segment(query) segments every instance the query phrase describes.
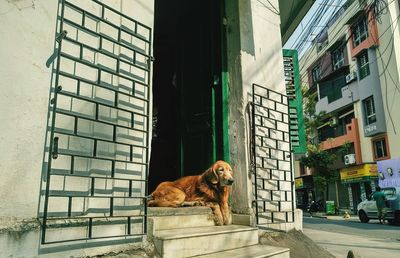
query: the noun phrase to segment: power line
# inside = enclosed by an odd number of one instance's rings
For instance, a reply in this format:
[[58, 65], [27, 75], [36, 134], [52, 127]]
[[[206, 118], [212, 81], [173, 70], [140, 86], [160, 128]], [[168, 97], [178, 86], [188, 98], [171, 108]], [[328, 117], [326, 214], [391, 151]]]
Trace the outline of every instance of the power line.
[[[346, 39], [336, 48], [345, 47], [348, 42], [351, 38], [351, 35]], [[400, 18], [398, 16], [395, 21], [391, 24], [386, 29], [377, 39], [381, 38], [388, 30], [393, 24], [395, 22]], [[333, 37], [334, 38], [333, 42], [336, 42], [338, 38], [342, 37], [344, 36], [339, 36], [339, 37], [337, 36], [343, 32], [339, 30]], [[303, 63], [307, 63], [308, 59], [312, 56], [312, 52], [310, 51], [307, 56], [305, 61], [303, 61]], [[308, 74], [306, 71], [301, 77], [301, 81], [304, 82], [304, 78], [309, 75]], [[356, 64], [353, 64], [349, 66], [349, 69], [353, 69]], [[369, 19], [368, 21], [368, 25], [373, 21], [375, 20], [373, 19]], [[388, 8], [388, 5], [389, 5], [396, 0], [393, 0], [384, 8]], [[383, 53], [386, 52], [387, 49], [389, 45], [388, 45], [383, 52]], [[322, 74], [327, 71], [326, 69], [320, 72], [322, 73]], [[338, 22], [334, 28], [336, 28], [339, 24]], [[356, 5], [355, 5], [356, 7], [358, 6]], [[356, 13], [355, 11], [354, 15]], [[382, 0], [377, 0], [380, 1]], [[358, 9], [357, 7], [356, 10]], [[368, 62], [371, 63], [373, 62]]]
[[[371, 64], [378, 61], [378, 59], [381, 59], [383, 70], [378, 77], [379, 79], [382, 75], [384, 76], [385, 90], [385, 94], [386, 106], [390, 121], [392, 125], [395, 134], [397, 134], [395, 125], [392, 117], [388, 99], [388, 81], [386, 75], [386, 71], [388, 74], [395, 87], [395, 90], [398, 90], [400, 93], [400, 88], [393, 78], [392, 74], [387, 69], [389, 65], [390, 61], [392, 57], [394, 46], [394, 42], [392, 43], [393, 38], [395, 34], [391, 34], [391, 36], [387, 45], [382, 53], [378, 47], [377, 50], [379, 54], [373, 61], [369, 61], [368, 64]], [[373, 8], [373, 12], [372, 19], [368, 19], [368, 24], [375, 20], [381, 24], [381, 15], [386, 14], [389, 6], [394, 0], [388, 4], [383, 2], [382, 0], [376, 0], [371, 4], [370, 8]], [[390, 29], [395, 22], [397, 22], [393, 30], [395, 30], [398, 25], [398, 21], [400, 17], [400, 14], [384, 31], [381, 35], [374, 40], [376, 42]], [[387, 63], [385, 64], [383, 60], [383, 55], [387, 50], [390, 45], [392, 46]], [[341, 46], [345, 46], [349, 40], [350, 40], [351, 36], [343, 42]], [[358, 64], [355, 63], [349, 67], [349, 70]], [[334, 35], [336, 37], [338, 33]], [[305, 73], [306, 76], [309, 73]], [[392, 102], [393, 104], [394, 98]], [[373, 37], [373, 35], [370, 36]]]
[[[353, 16], [358, 10], [358, 6], [356, 5], [352, 5], [354, 6], [349, 6], [351, 7], [347, 9], [347, 13], [351, 12], [349, 11], [353, 12], [351, 16]], [[304, 61], [302, 62], [307, 63], [308, 60], [311, 56], [312, 58], [312, 53], [314, 52], [310, 51], [307, 56], [305, 60], [303, 59]], [[342, 33], [340, 30], [332, 37], [335, 39], [331, 41], [333, 41], [337, 40], [337, 35], [341, 34]], [[336, 25], [331, 27], [332, 29], [333, 30], [337, 28], [340, 24], [341, 23], [336, 23]]]

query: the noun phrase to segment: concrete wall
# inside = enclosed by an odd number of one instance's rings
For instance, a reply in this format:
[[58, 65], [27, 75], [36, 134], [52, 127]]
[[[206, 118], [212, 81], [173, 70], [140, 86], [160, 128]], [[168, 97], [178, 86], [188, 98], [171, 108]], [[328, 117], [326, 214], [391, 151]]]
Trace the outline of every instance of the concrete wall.
[[361, 148], [362, 160], [364, 163], [373, 162], [373, 159], [371, 145], [371, 140], [369, 137], [365, 137], [363, 133], [362, 116], [362, 108], [363, 110], [362, 103], [359, 101], [354, 104], [354, 116], [359, 119], [358, 120], [359, 125], [360, 143]]
[[[239, 0], [237, 1], [227, 1], [227, 38], [229, 85], [229, 99], [230, 103], [229, 116], [229, 137], [231, 149], [231, 162], [237, 174], [233, 188], [232, 199], [232, 209], [236, 213], [252, 214], [252, 190], [250, 159], [249, 138], [250, 140], [249, 125], [248, 105], [252, 98], [252, 83], [258, 84], [281, 93], [285, 92], [281, 35], [280, 30], [280, 17], [267, 8], [269, 2], [278, 8], [278, 1], [253, 1]], [[284, 225], [283, 231], [294, 227], [294, 222], [290, 225]]]
[[[39, 238], [38, 223], [33, 221], [37, 216], [39, 201], [39, 195], [48, 116], [49, 94], [52, 81], [52, 67], [51, 58], [54, 53], [58, 1], [38, 0], [0, 1], [0, 31], [3, 36], [0, 45], [1, 64], [0, 75], [2, 79], [0, 101], [0, 116], [2, 117], [0, 143], [0, 199], [0, 249], [3, 255], [10, 255], [31, 257], [39, 253]], [[127, 0], [107, 0], [103, 2], [152, 27], [154, 2], [146, 0], [133, 1]], [[104, 249], [94, 248], [89, 252], [78, 252], [74, 255], [90, 255], [109, 251], [113, 248]], [[56, 257], [63, 257], [59, 252]]]
[[0, 75], [2, 79], [2, 84], [0, 107], [2, 122], [0, 126], [1, 135], [0, 160], [0, 195], [3, 200], [0, 204], [0, 216], [10, 216], [23, 218], [36, 216], [38, 202], [40, 178], [46, 127], [47, 110], [51, 73], [51, 68], [46, 68], [46, 61], [53, 53], [56, 27], [57, 1], [1, 1], [0, 8], [3, 13], [0, 17], [0, 33], [7, 36], [3, 37], [0, 43], [1, 66]]
[[377, 60], [376, 61], [379, 71], [379, 76], [382, 94], [383, 106], [385, 114], [386, 123], [386, 127], [391, 157], [392, 158], [400, 157], [400, 121], [398, 113], [400, 109], [400, 101], [398, 101], [400, 94], [400, 86], [399, 82], [400, 68], [400, 48], [398, 47], [400, 44], [400, 26], [398, 17], [400, 14], [398, 1], [387, 1], [390, 3], [388, 8], [389, 12], [381, 17], [382, 23], [378, 23], [378, 33], [380, 44], [376, 51]]
[[[230, 109], [229, 114], [231, 157], [231, 161], [236, 171], [239, 171], [240, 176], [234, 184], [232, 197], [233, 210], [238, 213], [251, 213], [252, 187], [250, 177], [249, 148], [249, 135], [247, 130], [247, 135], [243, 128], [249, 129], [249, 122], [246, 110], [249, 101], [251, 101], [252, 88], [252, 84], [256, 83], [282, 93], [285, 91], [283, 67], [282, 46], [280, 30], [280, 17], [264, 6], [268, 5], [267, 1], [250, 1], [240, 0], [238, 1], [227, 1], [227, 16], [228, 25], [227, 29], [229, 86]], [[278, 8], [278, 1], [272, 1], [271, 3]]]
[[386, 123], [387, 119], [384, 111], [382, 95], [382, 86], [380, 83], [379, 76], [380, 72], [378, 69], [378, 64], [372, 60], [377, 60], [377, 57], [375, 49], [368, 49], [368, 55], [370, 74], [361, 80], [358, 78], [359, 91], [360, 101], [361, 105], [363, 106], [363, 101], [369, 97], [373, 96], [375, 106], [376, 118], [376, 122], [368, 125], [367, 124], [365, 113], [365, 109], [362, 106], [362, 119], [359, 119], [362, 121], [363, 135], [366, 136], [372, 136], [386, 131]]

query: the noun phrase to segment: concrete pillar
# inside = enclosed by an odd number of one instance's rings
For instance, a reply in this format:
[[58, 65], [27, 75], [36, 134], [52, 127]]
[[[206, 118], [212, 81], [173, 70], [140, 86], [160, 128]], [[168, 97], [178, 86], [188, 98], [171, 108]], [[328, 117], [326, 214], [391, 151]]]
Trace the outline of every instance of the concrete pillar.
[[267, 8], [268, 4], [272, 4], [275, 8], [279, 9], [278, 0], [272, 0], [267, 2], [254, 0], [225, 0], [226, 9], [227, 59], [227, 66], [229, 90], [229, 137], [231, 162], [234, 169], [236, 178], [232, 195], [232, 208], [235, 213], [252, 214], [253, 186], [251, 180], [252, 169], [250, 159], [250, 133], [248, 107], [252, 94], [252, 84], [256, 83], [281, 93], [285, 92], [281, 35], [280, 28], [280, 17]]

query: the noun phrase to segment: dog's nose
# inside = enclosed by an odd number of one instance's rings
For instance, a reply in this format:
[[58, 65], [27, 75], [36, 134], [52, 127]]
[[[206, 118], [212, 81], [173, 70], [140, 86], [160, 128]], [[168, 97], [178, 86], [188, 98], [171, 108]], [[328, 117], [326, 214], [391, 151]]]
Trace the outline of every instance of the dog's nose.
[[234, 179], [233, 178], [229, 178], [231, 179], [228, 179], [228, 184], [231, 185], [234, 183]]

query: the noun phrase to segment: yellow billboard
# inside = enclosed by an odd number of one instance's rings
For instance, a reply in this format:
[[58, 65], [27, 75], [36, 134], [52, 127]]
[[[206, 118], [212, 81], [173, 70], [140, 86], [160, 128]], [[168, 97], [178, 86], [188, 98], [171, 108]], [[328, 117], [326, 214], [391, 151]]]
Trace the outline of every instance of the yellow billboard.
[[340, 170], [340, 177], [342, 182], [354, 182], [366, 180], [370, 180], [372, 178], [377, 178], [378, 174], [377, 169], [377, 165], [375, 164], [364, 164], [362, 165], [345, 168]]

